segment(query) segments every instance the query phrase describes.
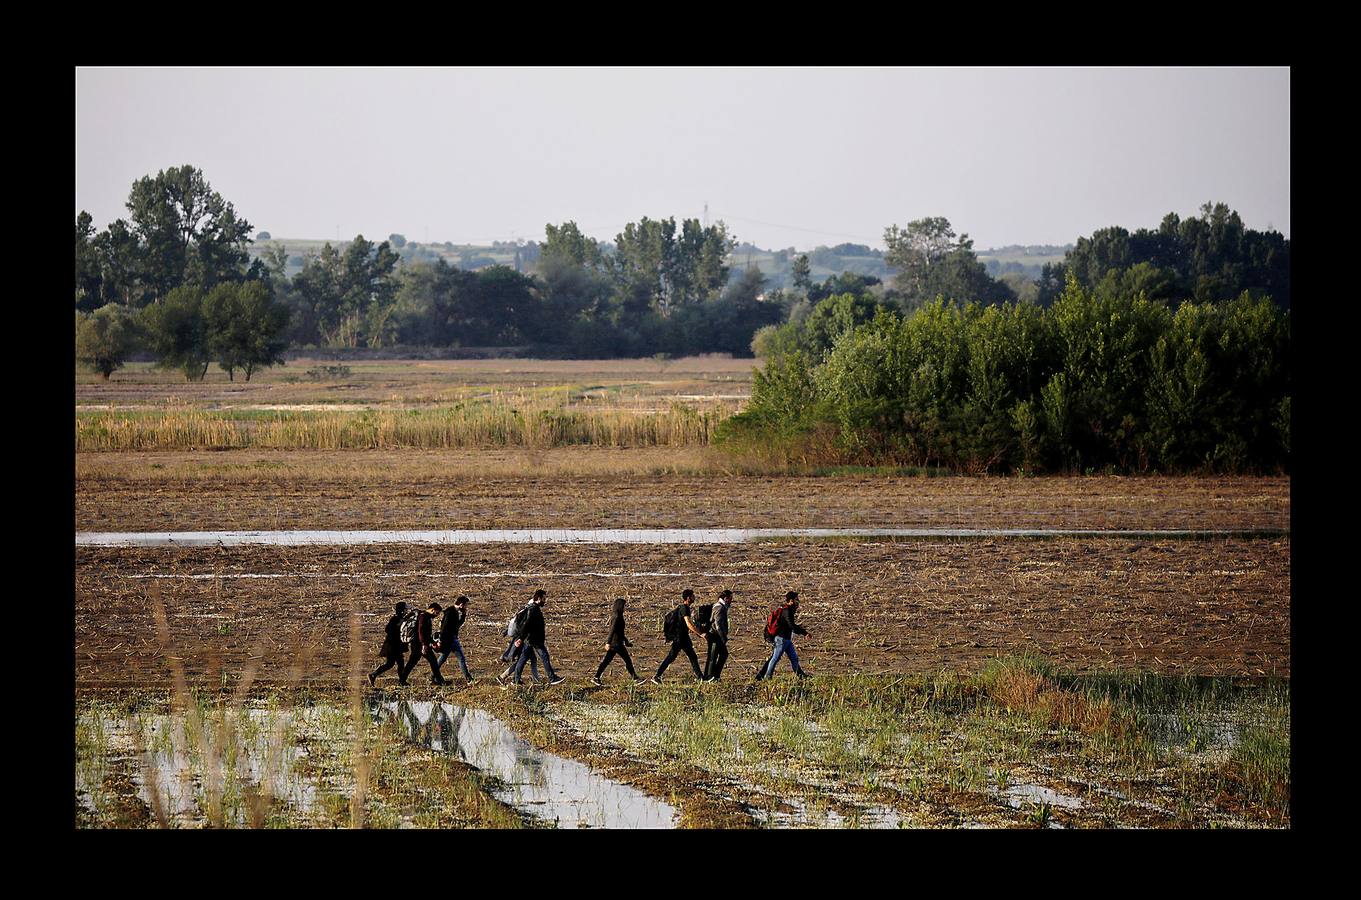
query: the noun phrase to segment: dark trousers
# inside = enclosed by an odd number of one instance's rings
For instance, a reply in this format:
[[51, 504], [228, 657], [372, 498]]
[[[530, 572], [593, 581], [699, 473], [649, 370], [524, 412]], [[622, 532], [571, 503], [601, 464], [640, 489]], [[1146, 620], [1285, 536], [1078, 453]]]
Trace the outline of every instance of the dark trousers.
[[660, 681], [663, 673], [682, 651], [686, 654], [690, 662], [696, 678], [698, 679], [703, 677], [693, 645], [688, 635], [672, 643], [668, 654], [659, 666], [655, 678]]
[[406, 674], [408, 678], [423, 656], [431, 665], [433, 681], [441, 684], [446, 683], [440, 672], [439, 663], [432, 649], [428, 646], [422, 654], [420, 642], [414, 640], [411, 644], [411, 653], [406, 668]]
[[442, 642], [442, 651], [438, 660], [438, 664], [441, 668], [447, 661], [451, 653], [455, 655], [458, 661], [465, 679], [471, 680], [471, 676], [467, 665], [465, 656], [459, 639], [454, 638], [447, 642]]
[[403, 656], [400, 652], [393, 655], [385, 657], [385, 663], [372, 673], [371, 678], [377, 679], [376, 677], [396, 665], [399, 682], [405, 683], [406, 679], [406, 671], [403, 665]]
[[608, 665], [614, 658], [617, 654], [624, 661], [629, 675], [636, 679], [639, 678], [634, 668], [630, 655], [625, 647], [621, 646], [617, 648], [611, 647], [606, 654], [598, 667], [595, 677], [599, 679]]
[[721, 671], [728, 658], [728, 653], [726, 642], [721, 636], [714, 634], [707, 635], [708, 643], [704, 673], [705, 678], [720, 678]]
[[526, 662], [533, 662], [536, 654], [541, 658], [547, 675], [550, 680], [555, 680], [557, 676], [552, 666], [550, 657], [545, 644], [533, 645], [526, 641], [522, 646], [522, 651], [514, 667], [514, 679], [516, 684], [520, 684], [522, 680], [522, 672]]

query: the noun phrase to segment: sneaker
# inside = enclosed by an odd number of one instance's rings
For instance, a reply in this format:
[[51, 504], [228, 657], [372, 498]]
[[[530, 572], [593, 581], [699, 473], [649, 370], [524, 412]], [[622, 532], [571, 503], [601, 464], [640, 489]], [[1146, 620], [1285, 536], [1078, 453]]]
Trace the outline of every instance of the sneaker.
[[466, 685], [471, 686], [477, 683], [477, 679], [473, 678], [466, 679]]
[[499, 674], [495, 676], [496, 682], [504, 687], [506, 684], [506, 676], [503, 674]]
[[550, 685], [557, 685], [563, 683], [565, 680], [565, 678], [561, 676], [557, 676], [552, 679], [549, 682]]
[[660, 685], [663, 683], [656, 677], [650, 678], [650, 683], [654, 685]]
[[374, 674], [370, 673], [368, 676], [371, 686], [376, 686], [376, 679]]
[[634, 676], [634, 686], [646, 684], [646, 679], [639, 677]]
[[799, 670], [796, 674], [798, 678], [804, 679], [812, 677], [804, 670]]
[[600, 678], [596, 677], [591, 678], [591, 683], [596, 686], [603, 686], [603, 683]]

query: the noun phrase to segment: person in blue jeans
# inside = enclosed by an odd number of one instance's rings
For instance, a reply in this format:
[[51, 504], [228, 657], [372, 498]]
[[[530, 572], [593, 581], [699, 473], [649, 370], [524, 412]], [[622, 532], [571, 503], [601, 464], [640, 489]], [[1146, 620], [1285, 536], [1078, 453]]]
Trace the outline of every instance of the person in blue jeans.
[[469, 599], [466, 595], [460, 595], [449, 609], [445, 610], [442, 615], [439, 642], [440, 651], [439, 664], [442, 668], [452, 652], [456, 655], [466, 683], [473, 683], [459, 637], [461, 627], [466, 618]]
[[524, 623], [515, 636], [514, 644], [522, 650], [514, 669], [513, 679], [517, 685], [522, 683], [522, 671], [526, 662], [537, 653], [543, 663], [550, 685], [560, 684], [565, 680], [554, 671], [545, 641], [545, 623], [542, 607], [546, 601], [546, 593], [540, 589], [535, 595]]
[[787, 655], [795, 674], [801, 678], [809, 677], [800, 665], [792, 637], [795, 633], [806, 636], [808, 632], [801, 626], [796, 623], [795, 618], [798, 606], [798, 592], [789, 591], [787, 595], [778, 617], [774, 639], [774, 647], [771, 659], [756, 676], [756, 680], [773, 677], [777, 663], [782, 655]]

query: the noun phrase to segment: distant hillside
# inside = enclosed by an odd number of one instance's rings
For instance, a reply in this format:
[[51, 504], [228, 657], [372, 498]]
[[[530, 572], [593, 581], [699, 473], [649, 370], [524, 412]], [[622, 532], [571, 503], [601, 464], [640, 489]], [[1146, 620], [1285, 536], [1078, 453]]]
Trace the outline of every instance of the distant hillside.
[[[816, 283], [848, 271], [888, 281], [892, 275], [884, 261], [883, 251], [865, 245], [845, 244], [802, 251], [791, 248], [772, 250], [741, 242], [728, 259], [732, 268], [730, 280], [738, 280], [749, 266], [757, 266], [767, 279], [766, 290], [792, 286], [792, 261], [805, 252], [809, 257], [812, 280]], [[531, 271], [538, 255], [538, 245], [532, 241], [519, 244], [506, 242], [489, 245], [467, 245], [406, 241], [397, 251], [405, 263], [443, 259], [447, 264], [471, 270], [497, 265], [517, 268], [517, 249], [520, 271]], [[1009, 274], [1019, 274], [1031, 280], [1038, 279], [1044, 264], [1061, 262], [1072, 245], [1009, 245], [1004, 247], [978, 251], [977, 256], [993, 277]], [[250, 250], [252, 260], [281, 245], [289, 257], [286, 273], [290, 279], [300, 273], [306, 256], [319, 254], [327, 242], [342, 253], [351, 241], [340, 240], [271, 237], [255, 241]], [[365, 236], [377, 243], [387, 237]]]

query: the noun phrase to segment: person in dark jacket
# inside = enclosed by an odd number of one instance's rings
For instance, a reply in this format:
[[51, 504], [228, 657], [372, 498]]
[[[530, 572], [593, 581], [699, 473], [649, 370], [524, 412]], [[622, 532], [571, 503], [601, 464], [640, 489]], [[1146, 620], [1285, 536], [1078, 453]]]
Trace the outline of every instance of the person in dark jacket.
[[417, 614], [416, 633], [410, 645], [411, 653], [405, 670], [408, 678], [422, 657], [429, 661], [432, 671], [432, 683], [443, 686], [448, 682], [441, 676], [439, 663], [434, 652], [434, 636], [433, 617], [442, 611], [440, 604], [433, 602], [425, 610]]
[[728, 656], [727, 643], [729, 627], [728, 618], [728, 610], [733, 598], [732, 590], [726, 589], [719, 593], [717, 601], [713, 604], [710, 623], [705, 633], [708, 643], [704, 673], [704, 681], [717, 681]]
[[801, 668], [792, 638], [795, 633], [806, 636], [808, 632], [794, 621], [798, 606], [798, 594], [792, 591], [787, 594], [777, 622], [773, 653], [771, 659], [756, 676], [757, 681], [763, 678], [773, 677], [776, 665], [782, 655], [787, 655], [795, 674], [801, 678], [808, 677], [806, 672]]
[[395, 613], [389, 620], [385, 629], [385, 638], [380, 648], [380, 654], [385, 660], [384, 664], [369, 675], [371, 686], [375, 684], [376, 677], [396, 665], [399, 684], [406, 684], [406, 673], [403, 661], [406, 648], [400, 638], [400, 626], [406, 610], [405, 602], [397, 602], [395, 606]]
[[602, 686], [601, 676], [608, 665], [616, 655], [621, 657], [629, 674], [640, 685], [644, 680], [636, 672], [627, 649], [631, 644], [625, 634], [625, 625], [624, 612], [626, 603], [625, 598], [620, 597], [615, 599], [609, 626], [609, 632], [605, 646], [606, 654], [600, 663], [591, 683]]
[[[498, 676], [497, 681], [503, 683], [510, 677], [513, 672], [521, 654], [526, 650], [526, 644], [517, 645], [515, 635], [511, 634], [506, 648], [501, 657], [502, 661], [508, 663], [506, 669]], [[532, 653], [529, 657], [529, 661], [532, 672], [532, 679], [536, 682], [541, 681], [537, 661]], [[546, 596], [546, 592], [540, 588], [527, 603], [524, 609], [527, 609], [534, 604], [535, 599]]]
[[697, 680], [702, 680], [704, 676], [698, 662], [690, 634], [701, 635], [705, 633], [695, 625], [691, 616], [691, 609], [694, 599], [694, 591], [686, 588], [682, 594], [682, 602], [674, 611], [680, 626], [675, 629], [671, 639], [671, 649], [660, 665], [655, 676], [650, 681], [654, 684], [661, 684], [663, 674], [672, 661], [682, 652], [687, 655]]
[[554, 671], [546, 645], [545, 637], [546, 627], [542, 607], [546, 601], [546, 593], [541, 590], [536, 592], [528, 614], [516, 635], [514, 645], [521, 650], [519, 658], [514, 668], [513, 678], [516, 685], [522, 684], [522, 671], [525, 664], [536, 652], [543, 663], [550, 685], [560, 684], [565, 680]]
[[474, 680], [470, 674], [459, 636], [461, 627], [466, 618], [469, 599], [466, 595], [460, 595], [451, 607], [443, 612], [439, 638], [440, 654], [438, 662], [441, 669], [452, 653], [456, 655], [466, 683], [472, 684]]

